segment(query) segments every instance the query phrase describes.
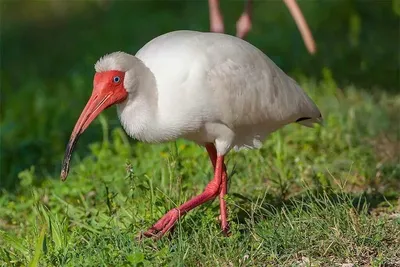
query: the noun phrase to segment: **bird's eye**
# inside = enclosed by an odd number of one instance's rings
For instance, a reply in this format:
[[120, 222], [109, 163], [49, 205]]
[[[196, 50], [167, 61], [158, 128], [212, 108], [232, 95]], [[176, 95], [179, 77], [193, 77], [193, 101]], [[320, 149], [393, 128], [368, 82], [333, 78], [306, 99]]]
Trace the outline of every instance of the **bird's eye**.
[[115, 76], [114, 78], [113, 76], [113, 82], [116, 83], [120, 82], [120, 77], [119, 76]]

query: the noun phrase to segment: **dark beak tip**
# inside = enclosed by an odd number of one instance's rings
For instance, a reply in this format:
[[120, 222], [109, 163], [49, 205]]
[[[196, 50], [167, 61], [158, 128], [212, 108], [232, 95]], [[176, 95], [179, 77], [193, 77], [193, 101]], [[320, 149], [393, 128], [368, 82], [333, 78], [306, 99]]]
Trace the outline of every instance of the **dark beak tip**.
[[62, 179], [60, 180], [64, 182], [66, 179], [68, 175], [67, 171], [63, 170], [61, 172], [60, 178]]

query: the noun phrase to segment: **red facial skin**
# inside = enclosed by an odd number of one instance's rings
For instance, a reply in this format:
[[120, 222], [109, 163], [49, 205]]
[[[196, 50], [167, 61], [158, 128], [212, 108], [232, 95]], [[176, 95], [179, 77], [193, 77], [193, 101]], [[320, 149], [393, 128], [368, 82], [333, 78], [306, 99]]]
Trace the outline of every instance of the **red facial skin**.
[[61, 179], [64, 181], [67, 177], [68, 173], [71, 154], [78, 139], [80, 134], [83, 133], [93, 120], [104, 110], [114, 104], [122, 102], [128, 98], [128, 94], [124, 87], [124, 82], [125, 72], [112, 70], [110, 71], [95, 73], [93, 85], [94, 85], [92, 94], [80, 116], [73, 130], [65, 153], [61, 175]]

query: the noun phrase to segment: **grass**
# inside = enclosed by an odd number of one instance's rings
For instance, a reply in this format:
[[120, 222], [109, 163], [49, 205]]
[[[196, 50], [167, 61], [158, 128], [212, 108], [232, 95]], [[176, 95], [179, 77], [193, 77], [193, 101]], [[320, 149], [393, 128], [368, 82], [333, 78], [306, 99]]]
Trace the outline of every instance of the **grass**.
[[228, 168], [230, 174], [228, 204], [232, 235], [227, 239], [220, 233], [218, 220], [219, 210], [217, 201], [209, 203], [191, 212], [180, 221], [171, 236], [157, 241], [136, 239], [137, 234], [151, 225], [168, 210], [202, 191], [212, 174], [205, 150], [182, 139], [172, 143], [154, 145], [139, 143], [131, 144], [121, 128], [115, 128], [109, 137], [107, 119], [104, 115], [97, 122], [103, 127], [103, 139], [90, 145], [90, 154], [84, 158], [74, 157], [71, 175], [64, 184], [55, 177], [37, 177], [33, 168], [19, 173], [19, 189], [14, 193], [5, 192], [0, 198], [0, 228], [0, 263], [4, 265], [23, 266], [148, 266], [168, 265], [173, 266], [278, 266], [328, 266], [352, 263], [358, 266], [396, 266], [400, 261], [400, 225], [399, 188], [400, 174], [398, 150], [390, 157], [379, 158], [379, 139], [385, 132], [391, 146], [398, 146], [399, 128], [394, 123], [400, 119], [396, 111], [400, 106], [399, 96], [382, 93], [374, 96], [361, 90], [349, 87], [342, 91], [338, 90], [334, 82], [328, 78], [319, 84], [303, 79], [303, 85], [322, 109], [326, 120], [325, 126], [310, 129], [293, 124], [271, 135], [262, 149], [228, 154]]
[[[120, 50], [133, 53], [154, 37], [169, 31], [184, 29], [207, 31], [209, 23], [207, 1], [107, 1], [111, 4], [103, 8], [100, 1], [44, 1], [14, 0], [1, 2], [0, 8], [0, 77], [0, 123], [1, 127], [0, 136], [1, 143], [0, 164], [1, 187], [13, 192], [19, 172], [34, 165], [38, 177], [59, 173], [59, 164], [74, 121], [89, 96], [92, 87], [93, 65], [104, 54]], [[362, 1], [304, 1], [300, 4], [313, 32], [319, 52], [313, 56], [308, 55], [294, 21], [282, 1], [255, 1], [254, 26], [248, 37], [249, 41], [267, 53], [274, 62], [293, 77], [305, 76], [319, 81], [325, 75], [322, 70], [328, 68], [341, 89], [351, 84], [369, 91], [380, 90], [395, 94], [398, 90], [399, 48], [398, 27], [400, 18], [391, 1], [372, 1], [368, 6]], [[227, 33], [235, 34], [235, 23], [243, 8], [243, 1], [221, 1]], [[101, 138], [101, 128], [95, 125], [80, 140], [80, 156], [90, 152], [86, 148], [90, 143]], [[120, 125], [113, 110], [107, 112], [111, 129]]]
[[[398, 1], [378, 1], [367, 4], [361, 1], [298, 1], [312, 29], [319, 51], [313, 58], [307, 54], [295, 25], [282, 1], [256, 1], [253, 30], [247, 39], [265, 52], [284, 70], [298, 79], [321, 109], [325, 119], [325, 126], [310, 129], [293, 124], [271, 135], [260, 150], [228, 154], [229, 192], [227, 198], [232, 236], [226, 238], [219, 232], [219, 207], [217, 200], [192, 211], [183, 218], [169, 237], [157, 241], [136, 239], [137, 234], [149, 227], [167, 211], [202, 191], [213, 174], [204, 148], [183, 140], [157, 145], [138, 143], [128, 138], [120, 127], [114, 107], [103, 113], [79, 140], [68, 180], [63, 184], [58, 177], [64, 149], [73, 125], [90, 93], [93, 64], [102, 54], [118, 50], [134, 52], [153, 37], [175, 29], [208, 30], [207, 1], [113, 1], [109, 8], [100, 6], [98, 1], [41, 1], [16, 0], [1, 2], [0, 45], [1, 62], [0, 127], [0, 266], [341, 266], [347, 263], [357, 266], [400, 266], [400, 113], [400, 102], [398, 76]], [[221, 1], [227, 31], [233, 34], [236, 20], [243, 8], [243, 1]]]

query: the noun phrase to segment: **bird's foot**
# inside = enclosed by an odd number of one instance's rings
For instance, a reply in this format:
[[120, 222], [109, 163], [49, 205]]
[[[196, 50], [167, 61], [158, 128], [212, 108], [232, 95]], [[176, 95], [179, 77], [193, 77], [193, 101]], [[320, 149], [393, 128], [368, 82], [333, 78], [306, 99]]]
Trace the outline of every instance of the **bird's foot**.
[[228, 223], [224, 224], [221, 224], [221, 227], [223, 235], [227, 237], [231, 235], [231, 234], [230, 230], [229, 225]]
[[229, 224], [226, 217], [225, 220], [223, 220], [221, 214], [218, 218], [219, 222], [220, 220], [221, 225], [221, 229], [224, 236], [229, 237], [231, 234]]
[[180, 211], [176, 208], [175, 208], [166, 213], [163, 217], [159, 220], [150, 228], [144, 233], [143, 234], [144, 236], [149, 237], [160, 238], [170, 230], [172, 229], [180, 216]]

